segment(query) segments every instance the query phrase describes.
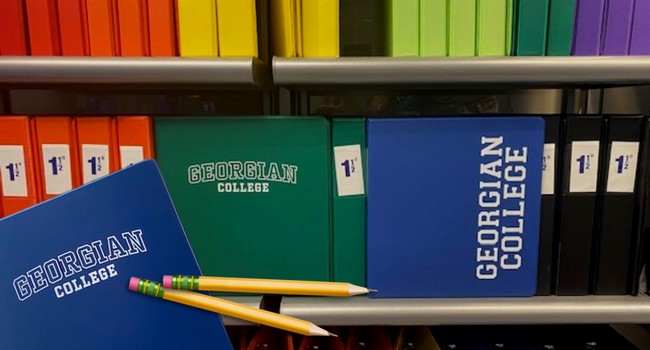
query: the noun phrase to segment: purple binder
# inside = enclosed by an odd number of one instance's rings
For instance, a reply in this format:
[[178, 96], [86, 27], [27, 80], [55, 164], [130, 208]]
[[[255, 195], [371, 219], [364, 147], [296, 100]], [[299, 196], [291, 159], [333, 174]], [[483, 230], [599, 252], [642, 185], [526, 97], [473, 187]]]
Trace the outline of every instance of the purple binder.
[[650, 0], [636, 0], [630, 47], [630, 55], [650, 55]]
[[573, 55], [590, 56], [596, 56], [600, 54], [601, 44], [601, 34], [603, 30], [604, 12], [606, 0], [578, 0], [573, 52]]
[[630, 40], [632, 29], [632, 24], [634, 13], [635, 0], [609, 0], [607, 11], [602, 52], [603, 55], [628, 55], [630, 48]]

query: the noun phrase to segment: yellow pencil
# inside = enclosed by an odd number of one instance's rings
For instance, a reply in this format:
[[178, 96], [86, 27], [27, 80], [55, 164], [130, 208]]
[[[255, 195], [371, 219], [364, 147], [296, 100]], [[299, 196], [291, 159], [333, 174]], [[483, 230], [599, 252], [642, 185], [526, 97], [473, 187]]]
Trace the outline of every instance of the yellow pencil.
[[210, 311], [255, 323], [277, 328], [304, 335], [321, 336], [337, 336], [317, 326], [312, 323], [291, 317], [282, 315], [213, 297], [189, 291], [171, 290], [167, 290], [158, 283], [134, 277], [130, 277], [129, 290], [158, 298]]
[[333, 282], [322, 282], [304, 281], [238, 278], [213, 277], [203, 276], [171, 276], [167, 275], [163, 277], [163, 287], [171, 289], [229, 292], [294, 295], [325, 296], [346, 297], [374, 292], [373, 290], [347, 283]]

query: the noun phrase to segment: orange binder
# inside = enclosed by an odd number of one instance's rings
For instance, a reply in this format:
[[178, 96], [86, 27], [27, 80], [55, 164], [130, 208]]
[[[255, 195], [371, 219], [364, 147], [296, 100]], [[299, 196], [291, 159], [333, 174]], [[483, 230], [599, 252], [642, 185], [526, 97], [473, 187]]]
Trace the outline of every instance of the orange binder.
[[149, 56], [149, 35], [147, 13], [147, 0], [116, 0], [117, 7], [118, 27], [120, 47], [122, 56]]
[[56, 0], [26, 0], [29, 31], [29, 37], [31, 53], [34, 56], [56, 56], [61, 55], [61, 49], [57, 13], [57, 7]]
[[267, 327], [260, 327], [255, 334], [247, 348], [247, 350], [259, 350], [263, 349], [286, 350], [294, 350], [292, 335], [290, 333]]
[[154, 157], [154, 147], [152, 127], [152, 122], [150, 117], [144, 116], [124, 116], [117, 118], [117, 130], [119, 149], [119, 159], [120, 169], [124, 168], [135, 163]]
[[148, 0], [148, 16], [150, 51], [150, 56], [178, 56], [176, 37], [176, 21], [175, 4], [173, 0]]
[[78, 149], [80, 157], [79, 161], [83, 185], [117, 170], [118, 169], [117, 142], [115, 123], [111, 117], [76, 117]]
[[87, 17], [88, 36], [89, 46], [89, 51], [91, 56], [119, 56], [119, 51], [118, 37], [116, 34], [116, 22], [114, 14], [114, 0], [85, 0]]
[[4, 55], [14, 55], [19, 56], [28, 54], [27, 35], [27, 29], [26, 24], [24, 2], [21, 0], [0, 0], [0, 52]]
[[385, 328], [377, 327], [355, 327], [350, 329], [347, 339], [345, 349], [348, 350], [364, 349], [383, 350], [393, 350], [393, 348], [390, 339], [387, 334]]
[[33, 153], [33, 136], [30, 126], [31, 122], [29, 118], [24, 116], [0, 117], [0, 163], [0, 180], [2, 184], [2, 204], [4, 211], [4, 215], [9, 215], [27, 208], [38, 203], [39, 199], [39, 190], [36, 178]]
[[88, 56], [89, 54], [86, 14], [86, 6], [84, 0], [58, 0], [59, 27], [60, 31], [62, 55], [67, 56]]
[[41, 196], [45, 200], [52, 198], [59, 194], [66, 192], [80, 185], [79, 162], [75, 126], [71, 117], [35, 117], [34, 125], [36, 145], [35, 150], [35, 159]]

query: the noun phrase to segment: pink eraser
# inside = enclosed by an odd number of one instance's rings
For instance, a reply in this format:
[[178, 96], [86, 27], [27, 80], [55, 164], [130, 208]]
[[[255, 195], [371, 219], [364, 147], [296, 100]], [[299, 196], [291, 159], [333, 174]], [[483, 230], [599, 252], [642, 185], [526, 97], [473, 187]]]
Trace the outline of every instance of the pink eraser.
[[171, 289], [172, 287], [172, 276], [170, 275], [167, 275], [163, 276], [163, 287], [166, 288]]
[[140, 282], [140, 278], [135, 277], [131, 277], [129, 284], [129, 290], [138, 292], [138, 287]]

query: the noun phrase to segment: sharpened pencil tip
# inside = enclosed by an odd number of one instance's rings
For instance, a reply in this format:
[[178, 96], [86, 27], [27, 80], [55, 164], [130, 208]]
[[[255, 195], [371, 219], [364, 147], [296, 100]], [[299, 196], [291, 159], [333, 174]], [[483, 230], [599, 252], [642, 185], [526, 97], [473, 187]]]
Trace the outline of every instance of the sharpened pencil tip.
[[328, 331], [329, 335], [330, 336], [337, 337], [339, 336], [333, 333], [329, 332]]
[[374, 293], [378, 292], [378, 290], [374, 289], [368, 289], [369, 292]]

